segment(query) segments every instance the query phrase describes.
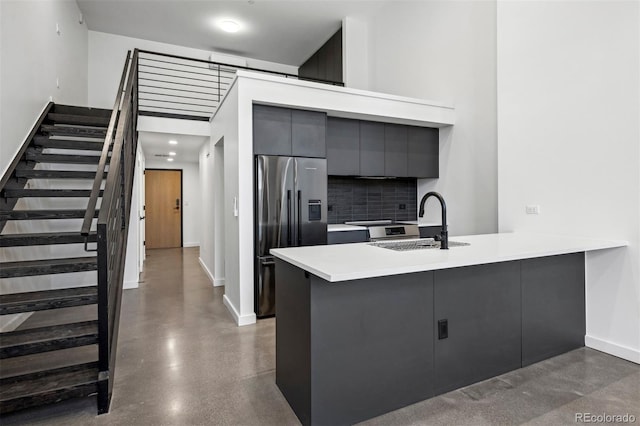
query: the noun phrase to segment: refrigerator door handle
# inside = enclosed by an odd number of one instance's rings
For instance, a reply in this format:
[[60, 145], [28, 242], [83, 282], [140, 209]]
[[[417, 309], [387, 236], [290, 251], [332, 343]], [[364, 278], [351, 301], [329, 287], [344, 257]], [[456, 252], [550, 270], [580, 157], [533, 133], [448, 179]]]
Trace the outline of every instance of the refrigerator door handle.
[[287, 190], [287, 246], [291, 246], [291, 194], [291, 190]]
[[302, 221], [302, 195], [301, 190], [298, 190], [297, 209], [297, 243], [299, 247], [302, 243], [302, 238], [301, 234], [302, 226], [301, 227]]

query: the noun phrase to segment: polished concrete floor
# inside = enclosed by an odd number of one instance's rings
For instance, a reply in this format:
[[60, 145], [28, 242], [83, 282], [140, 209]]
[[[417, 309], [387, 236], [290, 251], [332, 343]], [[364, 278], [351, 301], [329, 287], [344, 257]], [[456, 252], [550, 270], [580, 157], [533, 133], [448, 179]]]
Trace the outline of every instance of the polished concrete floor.
[[[213, 288], [198, 264], [198, 248], [149, 250], [140, 289], [124, 291], [116, 375], [111, 412], [101, 416], [95, 416], [95, 400], [91, 398], [64, 403], [5, 416], [0, 420], [3, 426], [17, 424], [78, 425], [97, 424], [136, 425], [295, 425], [299, 422], [275, 384], [275, 319], [263, 320], [252, 326], [236, 327], [222, 302], [223, 288]], [[632, 414], [640, 425], [640, 366], [590, 349], [581, 349], [387, 414], [363, 423], [369, 425], [551, 425], [576, 424], [575, 413], [610, 414]], [[35, 316], [30, 321], [44, 321]]]

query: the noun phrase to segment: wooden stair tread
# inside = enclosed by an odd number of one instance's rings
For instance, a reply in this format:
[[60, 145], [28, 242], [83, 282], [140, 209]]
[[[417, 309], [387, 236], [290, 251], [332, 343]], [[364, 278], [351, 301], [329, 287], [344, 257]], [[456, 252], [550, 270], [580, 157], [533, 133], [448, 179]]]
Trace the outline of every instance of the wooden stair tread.
[[80, 287], [63, 289], [49, 290], [0, 295], [0, 315], [4, 315], [42, 310], [96, 304], [97, 302], [97, 286], [89, 286], [87, 287]]
[[[0, 235], [0, 247], [29, 246], [40, 245], [71, 244], [84, 243], [86, 238], [78, 232], [52, 232], [50, 233], [38, 233], [16, 234], [8, 234]], [[89, 234], [88, 238], [88, 242], [97, 242], [97, 236], [95, 232]]]
[[107, 128], [74, 126], [54, 125], [49, 125], [43, 124], [39, 130], [42, 133], [57, 136], [67, 136], [103, 139], [106, 137], [106, 129]]
[[35, 150], [29, 149], [26, 154], [26, 160], [42, 163], [87, 164], [98, 164], [101, 156], [95, 155], [80, 155], [58, 154], [45, 154]]
[[66, 273], [80, 272], [97, 270], [97, 259], [94, 255], [89, 257], [64, 258], [56, 259], [44, 259], [24, 261], [4, 262], [0, 263], [0, 278], [6, 278], [30, 276], [55, 274]]
[[34, 136], [33, 145], [39, 147], [51, 149], [70, 149], [77, 150], [100, 151], [103, 149], [104, 141], [88, 140], [51, 139], [50, 137], [42, 135]]
[[[80, 171], [58, 170], [40, 170], [20, 169], [16, 169], [15, 174], [17, 178], [38, 179], [88, 179], [92, 180], [95, 178], [96, 172], [90, 171]], [[105, 172], [104, 179], [107, 176]]]
[[[40, 210], [22, 210], [0, 211], [0, 221], [5, 220], [33, 220], [56, 219], [71, 219], [84, 218], [86, 210], [82, 209], [71, 209], [67, 210], [55, 209], [44, 209]], [[94, 217], [98, 217], [99, 212], [96, 210]]]
[[[92, 190], [66, 189], [5, 189], [3, 192], [3, 197], [8, 198], [44, 197], [90, 197]], [[103, 192], [101, 189], [99, 196], [102, 196]]]
[[64, 114], [79, 115], [89, 116], [110, 117], [113, 111], [109, 109], [75, 106], [71, 105], [55, 104], [53, 107], [52, 112], [60, 114]]
[[56, 123], [78, 125], [92, 126], [103, 127], [107, 127], [109, 124], [110, 117], [86, 115], [63, 113], [50, 112], [47, 116], [47, 119]]
[[98, 340], [98, 325], [97, 320], [89, 321], [28, 329], [14, 331], [2, 334], [0, 342], [0, 359], [70, 348], [75, 347], [96, 344]]
[[98, 379], [98, 366], [97, 362], [77, 365], [0, 379], [0, 413], [5, 413], [33, 406], [57, 402], [65, 399], [86, 396], [96, 392]]

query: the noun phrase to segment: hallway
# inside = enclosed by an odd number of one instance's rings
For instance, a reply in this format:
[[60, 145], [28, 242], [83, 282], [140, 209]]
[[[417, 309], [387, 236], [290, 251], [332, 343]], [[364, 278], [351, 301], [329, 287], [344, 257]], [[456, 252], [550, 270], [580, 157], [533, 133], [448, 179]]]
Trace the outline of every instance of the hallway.
[[[237, 327], [222, 302], [224, 287], [213, 288], [198, 263], [198, 248], [149, 250], [139, 289], [124, 291], [115, 384], [110, 414], [96, 416], [94, 398], [67, 402], [8, 415], [2, 419], [3, 426], [18, 424], [78, 425], [292, 425], [300, 424], [275, 384], [275, 319], [260, 320], [256, 325]], [[442, 425], [575, 424], [575, 413], [588, 412], [596, 414], [633, 414], [640, 419], [640, 366], [594, 350], [583, 348], [477, 384], [409, 406], [366, 422], [372, 425]]]

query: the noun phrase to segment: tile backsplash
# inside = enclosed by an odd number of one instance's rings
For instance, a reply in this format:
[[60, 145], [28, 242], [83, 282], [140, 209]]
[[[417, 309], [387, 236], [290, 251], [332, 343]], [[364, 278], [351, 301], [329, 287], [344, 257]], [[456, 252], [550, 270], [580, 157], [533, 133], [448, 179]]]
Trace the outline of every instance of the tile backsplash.
[[383, 180], [339, 177], [328, 176], [328, 224], [334, 224], [343, 223], [349, 221], [390, 219], [396, 221], [417, 220], [417, 179], [401, 179], [403, 178]]

